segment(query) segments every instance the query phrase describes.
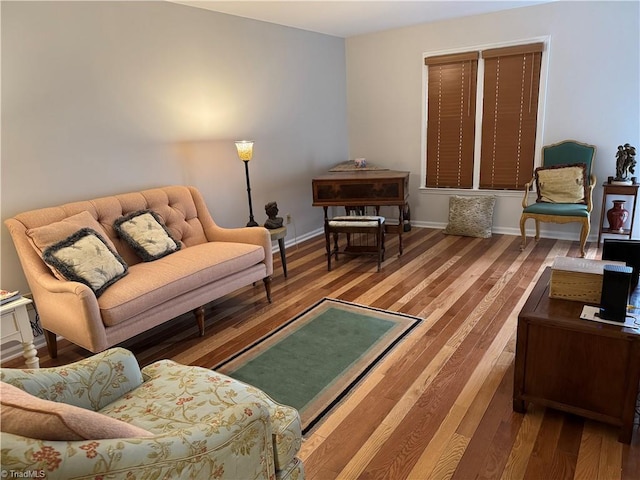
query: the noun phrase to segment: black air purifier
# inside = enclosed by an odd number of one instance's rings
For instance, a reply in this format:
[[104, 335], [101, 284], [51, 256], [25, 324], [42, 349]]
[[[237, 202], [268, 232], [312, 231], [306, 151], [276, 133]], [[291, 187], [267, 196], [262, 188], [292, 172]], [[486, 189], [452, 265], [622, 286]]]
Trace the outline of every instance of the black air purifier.
[[635, 289], [638, 284], [640, 272], [640, 240], [616, 239], [610, 239], [608, 238], [603, 240], [602, 260], [623, 261], [628, 266], [632, 267], [633, 271], [631, 282], [631, 289]]
[[626, 317], [627, 307], [629, 300], [631, 281], [633, 270], [631, 267], [618, 265], [605, 265], [603, 271], [603, 280], [599, 315], [602, 319], [620, 322], [624, 322]]

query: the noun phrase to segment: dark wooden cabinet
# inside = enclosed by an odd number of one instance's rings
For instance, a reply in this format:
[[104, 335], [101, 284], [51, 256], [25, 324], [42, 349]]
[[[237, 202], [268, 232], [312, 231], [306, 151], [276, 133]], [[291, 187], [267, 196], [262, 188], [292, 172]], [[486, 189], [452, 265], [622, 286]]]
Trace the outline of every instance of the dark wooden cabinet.
[[525, 413], [527, 403], [531, 402], [611, 424], [620, 427], [620, 442], [630, 443], [640, 380], [640, 329], [579, 319], [585, 303], [549, 298], [549, 283], [551, 268], [546, 268], [518, 316], [513, 403], [514, 410]]

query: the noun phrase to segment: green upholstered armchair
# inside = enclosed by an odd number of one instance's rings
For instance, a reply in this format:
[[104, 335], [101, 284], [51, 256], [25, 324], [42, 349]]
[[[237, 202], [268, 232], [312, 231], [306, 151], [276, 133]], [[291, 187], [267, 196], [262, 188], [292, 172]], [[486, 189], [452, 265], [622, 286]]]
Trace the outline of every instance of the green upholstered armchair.
[[[521, 248], [525, 249], [526, 241], [525, 221], [530, 218], [534, 219], [536, 230], [535, 240], [539, 240], [539, 222], [562, 223], [581, 222], [580, 247], [580, 256], [585, 257], [585, 246], [590, 230], [590, 214], [592, 210], [592, 193], [597, 177], [591, 172], [596, 150], [595, 146], [569, 140], [543, 147], [542, 154], [542, 167], [537, 169], [531, 181], [525, 185], [525, 191], [522, 204], [523, 208], [520, 223], [522, 241]], [[529, 193], [535, 183], [539, 198], [534, 202], [529, 204]], [[585, 168], [581, 171], [578, 164], [584, 164]]]

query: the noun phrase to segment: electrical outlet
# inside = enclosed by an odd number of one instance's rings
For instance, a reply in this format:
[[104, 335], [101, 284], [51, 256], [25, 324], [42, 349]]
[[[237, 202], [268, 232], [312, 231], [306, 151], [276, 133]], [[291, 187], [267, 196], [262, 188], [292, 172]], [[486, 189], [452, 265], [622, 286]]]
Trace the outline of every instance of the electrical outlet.
[[292, 220], [292, 217], [290, 213], [287, 213], [286, 216], [286, 224], [290, 224]]

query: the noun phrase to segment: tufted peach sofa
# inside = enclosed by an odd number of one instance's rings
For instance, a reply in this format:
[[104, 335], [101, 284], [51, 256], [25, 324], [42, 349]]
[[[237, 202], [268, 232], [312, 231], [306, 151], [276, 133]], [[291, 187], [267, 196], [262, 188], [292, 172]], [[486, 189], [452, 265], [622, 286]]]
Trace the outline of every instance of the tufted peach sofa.
[[[264, 227], [222, 228], [214, 222], [200, 193], [196, 188], [185, 186], [168, 186], [24, 212], [5, 221], [13, 240], [31, 291], [46, 337], [50, 355], [55, 358], [57, 354], [56, 336], [60, 335], [92, 352], [97, 353], [187, 312], [194, 311], [201, 335], [204, 335], [204, 304], [262, 279], [270, 302], [270, 285], [273, 268], [270, 235]], [[54, 231], [71, 217], [87, 211], [97, 222], [128, 266], [128, 274], [111, 285], [98, 298], [86, 284], [58, 279], [34, 246], [32, 232], [45, 226]], [[181, 244], [181, 249], [151, 262], [143, 262], [130, 246], [119, 238], [113, 226], [115, 220], [130, 213], [147, 209], [152, 210], [162, 218], [170, 233]]]

